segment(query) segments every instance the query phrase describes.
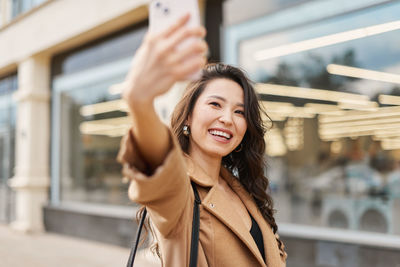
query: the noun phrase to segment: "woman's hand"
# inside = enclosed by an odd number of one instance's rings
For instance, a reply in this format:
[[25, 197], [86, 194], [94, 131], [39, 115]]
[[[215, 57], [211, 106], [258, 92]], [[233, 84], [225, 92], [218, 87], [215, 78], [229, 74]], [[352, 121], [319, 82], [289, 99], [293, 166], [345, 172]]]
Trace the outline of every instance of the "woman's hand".
[[[202, 39], [205, 35], [205, 31], [204, 27], [189, 28], [185, 26], [189, 19], [189, 14], [178, 20], [175, 24], [163, 32], [155, 34], [147, 33], [142, 44], [135, 54], [130, 70], [126, 78], [123, 96], [131, 110], [142, 107], [152, 105], [154, 98], [168, 91], [175, 82], [183, 80], [203, 67], [206, 62], [205, 54], [207, 50], [207, 43]], [[190, 38], [194, 38], [191, 42], [183, 48], [177, 49], [177, 47]]]
[[[189, 14], [180, 19], [172, 26], [168, 29], [160, 33], [148, 33], [133, 59], [131, 67], [124, 83], [124, 90], [122, 94], [129, 107], [132, 117], [132, 133], [135, 138], [138, 150], [143, 159], [147, 163], [149, 170], [153, 170], [163, 162], [171, 146], [169, 134], [167, 129], [155, 112], [153, 102], [154, 98], [168, 91], [175, 82], [182, 80], [201, 69], [206, 62], [205, 54], [207, 49], [207, 44], [202, 39], [205, 35], [205, 29], [202, 27], [188, 29], [185, 25], [189, 19]], [[189, 39], [192, 40], [183, 47], [178, 46]]]

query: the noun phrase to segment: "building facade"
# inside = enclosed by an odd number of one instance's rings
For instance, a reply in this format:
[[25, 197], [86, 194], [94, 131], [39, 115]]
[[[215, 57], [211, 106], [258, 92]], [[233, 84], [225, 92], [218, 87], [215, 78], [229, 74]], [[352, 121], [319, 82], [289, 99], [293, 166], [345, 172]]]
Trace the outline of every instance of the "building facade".
[[[266, 173], [271, 182], [271, 193], [274, 199], [279, 230], [288, 250], [288, 266], [396, 266], [400, 261], [400, 79], [400, 3], [396, 1], [372, 0], [335, 1], [272, 0], [227, 1], [200, 1], [202, 20], [207, 29], [211, 61], [221, 61], [243, 67], [254, 81], [268, 116], [265, 121], [271, 126], [266, 136], [268, 168]], [[24, 232], [51, 231], [129, 247], [135, 231], [136, 205], [127, 198], [128, 185], [121, 180], [121, 168], [115, 160], [121, 137], [130, 126], [127, 108], [121, 100], [120, 84], [128, 71], [132, 57], [147, 30], [148, 1], [98, 0], [73, 1], [69, 0], [30, 1], [0, 0], [0, 222]], [[156, 110], [166, 123], [185, 85], [179, 83], [171, 92], [157, 100]]]

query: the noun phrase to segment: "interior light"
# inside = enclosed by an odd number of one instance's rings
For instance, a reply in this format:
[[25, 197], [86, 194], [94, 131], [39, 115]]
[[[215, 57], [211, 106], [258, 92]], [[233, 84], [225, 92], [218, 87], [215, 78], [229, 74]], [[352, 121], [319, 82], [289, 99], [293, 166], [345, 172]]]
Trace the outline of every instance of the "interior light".
[[288, 118], [287, 117], [281, 114], [274, 113], [268, 112], [267, 111], [268, 118], [267, 116], [263, 116], [262, 120], [266, 122], [275, 121], [284, 121]]
[[399, 129], [400, 127], [400, 123], [392, 123], [394, 124], [380, 125], [373, 125], [355, 126], [351, 126], [339, 128], [331, 128], [325, 129], [327, 128], [320, 128], [318, 132], [322, 135], [343, 134], [352, 134], [366, 132], [370, 132], [372, 135], [374, 130], [387, 129]]
[[313, 109], [316, 114], [327, 115], [337, 116], [346, 114], [346, 111], [343, 110], [336, 105], [326, 104], [311, 103], [307, 103], [303, 106], [306, 107], [308, 107]]
[[400, 136], [398, 137], [384, 137], [374, 136], [374, 138], [372, 139], [379, 141], [384, 141], [396, 143], [400, 143]]
[[343, 143], [339, 140], [335, 140], [331, 143], [330, 148], [331, 152], [334, 154], [338, 154], [342, 151], [343, 147]]
[[379, 106], [377, 102], [371, 101], [366, 101], [366, 102], [358, 104], [351, 103], [347, 103], [341, 102], [338, 104], [339, 108], [344, 109], [360, 110], [369, 111], [377, 111]]
[[273, 84], [261, 83], [257, 83], [256, 88], [257, 92], [261, 94], [282, 96], [299, 98], [308, 99], [328, 101], [344, 103], [358, 104], [362, 105], [368, 103], [369, 103], [369, 97], [365, 95], [356, 94], [334, 91], [319, 89], [307, 88], [291, 86]]
[[309, 107], [315, 110], [319, 113], [320, 112], [338, 111], [341, 110], [337, 105], [325, 104], [311, 103], [307, 103], [303, 106], [308, 107]]
[[348, 121], [329, 123], [319, 123], [320, 127], [323, 128], [339, 128], [344, 127], [372, 125], [378, 125], [376, 124], [382, 125], [396, 123], [400, 123], [400, 116], [397, 117], [389, 118], [382, 117], [384, 118], [368, 119], [364, 120]]
[[374, 136], [381, 139], [383, 138], [400, 137], [400, 130], [398, 129], [393, 129], [391, 130], [380, 130], [374, 131]]
[[268, 59], [274, 58], [318, 48], [349, 41], [379, 34], [400, 29], [400, 20], [390, 22], [356, 29], [328, 35], [320, 37], [297, 42], [289, 44], [282, 45], [277, 47], [269, 48], [258, 51], [254, 53], [255, 60], [260, 61]]
[[80, 109], [80, 114], [83, 116], [89, 116], [104, 113], [115, 111], [122, 111], [126, 112], [128, 111], [128, 107], [125, 102], [124, 100], [120, 99], [116, 100], [115, 100], [99, 103], [88, 105], [82, 106]]
[[380, 94], [378, 98], [378, 99], [381, 104], [388, 105], [400, 105], [400, 96], [385, 95], [381, 94]]
[[131, 125], [131, 119], [129, 116], [106, 119], [90, 121], [82, 122], [79, 127], [79, 129], [82, 134], [95, 135], [119, 136], [124, 135]]
[[291, 103], [287, 102], [271, 101], [262, 101], [263, 104], [265, 108], [270, 108], [277, 107], [288, 106], [292, 107], [295, 106]]
[[382, 140], [381, 141], [381, 145], [384, 150], [393, 150], [400, 149], [400, 139], [384, 139]]
[[329, 133], [329, 132], [322, 134], [320, 132], [320, 136], [322, 140], [328, 141], [332, 141], [337, 140], [341, 138], [355, 136], [359, 137], [362, 136], [372, 136], [372, 139], [377, 140], [379, 140], [391, 138], [395, 138], [399, 139], [400, 137], [400, 130], [398, 129], [391, 128], [387, 129], [369, 130], [360, 132], [340, 133]]
[[[346, 113], [336, 105], [322, 104], [308, 103], [303, 106], [305, 107], [296, 107], [291, 103], [287, 102], [271, 101], [261, 101], [264, 108], [270, 118], [274, 121], [284, 121], [288, 117], [307, 118], [311, 118], [315, 117], [315, 114], [334, 115], [343, 115]], [[264, 118], [267, 120], [269, 118]]]
[[400, 129], [385, 130], [381, 129], [383, 130], [376, 130], [374, 134], [378, 136], [394, 136], [399, 135], [400, 137]]
[[[291, 104], [292, 103], [280, 102], [275, 102], [278, 104], [268, 104], [271, 102], [268, 102], [262, 101], [262, 104], [268, 115], [272, 115], [273, 114], [279, 116], [291, 117], [296, 118], [311, 118], [315, 117], [315, 112], [312, 108], [308, 107], [297, 107]], [[280, 106], [279, 103], [284, 103]]]
[[338, 75], [351, 77], [379, 81], [400, 84], [400, 75], [383, 72], [376, 71], [359, 68], [346, 66], [342, 65], [333, 64], [329, 64], [326, 68], [327, 68], [328, 73]]
[[380, 118], [385, 117], [400, 116], [400, 107], [395, 106], [397, 107], [381, 107], [377, 109], [377, 110], [373, 112], [357, 111], [346, 111], [346, 114], [343, 116], [335, 116], [321, 115], [319, 118], [319, 122], [322, 123], [345, 122], [343, 121], [354, 121], [366, 119]]
[[270, 157], [283, 156], [287, 153], [287, 148], [286, 146], [280, 129], [275, 127], [268, 131], [267, 133], [264, 137], [266, 144], [266, 151], [267, 155], [272, 156]]
[[363, 132], [354, 132], [342, 133], [322, 134], [320, 133], [319, 135], [321, 139], [321, 140], [328, 141], [334, 141], [339, 139], [342, 138], [350, 137], [351, 138], [357, 138], [363, 136], [371, 136], [373, 135], [373, 131], [365, 131]]
[[295, 151], [300, 150], [303, 148], [304, 144], [304, 122], [303, 118], [289, 118], [285, 124], [283, 131], [285, 137], [286, 145], [289, 151]]

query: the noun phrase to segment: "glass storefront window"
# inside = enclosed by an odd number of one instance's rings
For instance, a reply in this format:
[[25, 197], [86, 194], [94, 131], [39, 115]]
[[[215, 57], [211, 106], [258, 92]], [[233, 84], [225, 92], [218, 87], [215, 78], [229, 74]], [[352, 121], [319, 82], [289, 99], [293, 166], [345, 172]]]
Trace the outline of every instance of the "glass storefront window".
[[248, 72], [256, 83], [264, 106], [273, 123], [266, 137], [269, 167], [267, 174], [271, 181], [271, 190], [276, 202], [277, 217], [280, 222], [366, 231], [400, 235], [400, 44], [400, 2], [394, 1], [388, 4], [375, 6], [294, 27], [281, 31], [241, 41], [239, 45], [239, 64]]
[[12, 18], [14, 18], [21, 14], [26, 12], [35, 7], [41, 4], [47, 0], [12, 0]]
[[116, 160], [120, 145], [121, 138], [127, 131], [131, 124], [126, 108], [119, 93], [115, 91], [115, 85], [123, 81], [130, 66], [132, 56], [139, 45], [146, 31], [147, 26], [142, 24], [96, 41], [91, 44], [57, 56], [53, 58], [52, 99], [52, 187], [51, 200], [53, 204], [72, 202], [119, 205], [133, 205], [126, 193], [129, 185], [123, 182], [121, 174], [121, 166]]
[[4, 222], [7, 223], [13, 220], [15, 216], [14, 212], [15, 198], [15, 194], [9, 187], [7, 183], [10, 178], [14, 175], [15, 159], [15, 148], [16, 106], [12, 98], [12, 94], [17, 88], [17, 75], [11, 75], [4, 78], [0, 78], [0, 222]]
[[109, 93], [109, 87], [116, 82], [112, 79], [88, 86], [75, 88], [71, 90], [64, 91], [59, 94], [60, 102], [60, 116], [61, 122], [60, 127], [60, 161], [61, 201], [77, 201], [108, 204], [130, 204], [126, 194], [128, 185], [122, 183], [121, 174], [121, 167], [116, 160], [121, 138], [129, 126], [129, 119], [123, 107], [123, 103], [116, 96]]

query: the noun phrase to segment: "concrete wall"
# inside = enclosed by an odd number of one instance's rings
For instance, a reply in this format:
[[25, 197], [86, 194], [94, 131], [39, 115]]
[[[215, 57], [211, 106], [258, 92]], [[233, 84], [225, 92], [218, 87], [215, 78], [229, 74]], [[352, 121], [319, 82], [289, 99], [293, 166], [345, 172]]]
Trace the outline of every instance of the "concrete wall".
[[50, 0], [26, 14], [24, 14], [2, 28], [0, 28], [0, 75], [15, 68], [22, 61], [34, 55], [43, 54], [50, 55], [80, 45], [121, 28], [147, 18], [147, 6], [148, 0], [134, 0], [130, 1], [122, 0], [87, 0], [83, 1], [69, 0]]
[[50, 206], [44, 206], [44, 222], [46, 231], [91, 240], [127, 247], [131, 247], [132, 246], [137, 229], [137, 225], [134, 214], [135, 213], [127, 212], [124, 214], [132, 214], [131, 218], [127, 216], [121, 217], [115, 216], [111, 216], [107, 214], [83, 212], [75, 209], [58, 208]]

